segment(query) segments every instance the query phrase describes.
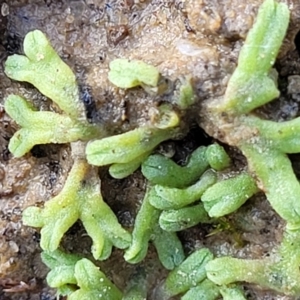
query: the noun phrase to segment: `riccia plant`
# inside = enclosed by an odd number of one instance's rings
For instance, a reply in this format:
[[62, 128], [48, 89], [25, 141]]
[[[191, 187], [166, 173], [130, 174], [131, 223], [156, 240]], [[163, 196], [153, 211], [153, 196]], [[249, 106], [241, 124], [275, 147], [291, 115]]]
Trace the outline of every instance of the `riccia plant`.
[[[133, 130], [110, 137], [102, 125], [88, 123], [73, 72], [58, 56], [43, 33], [37, 30], [27, 34], [24, 41], [24, 55], [12, 55], [5, 63], [5, 75], [15, 80], [29, 82], [58, 106], [57, 112], [37, 111], [28, 100], [16, 95], [9, 96], [5, 102], [5, 111], [21, 127], [10, 140], [9, 149], [16, 157], [24, 156], [34, 145], [53, 143], [70, 143], [73, 165], [64, 186], [59, 194], [45, 203], [44, 207], [29, 207], [23, 211], [23, 223], [41, 229], [42, 259], [51, 270], [47, 277], [48, 284], [70, 300], [83, 299], [145, 299], [147, 295], [144, 279], [128, 284], [126, 291], [120, 291], [94, 263], [78, 255], [64, 253], [60, 247], [62, 236], [79, 219], [93, 242], [91, 251], [95, 261], [108, 259], [114, 247], [124, 250], [124, 260], [132, 264], [140, 263], [146, 256], [150, 241], [155, 246], [161, 264], [171, 272], [156, 291], [158, 299], [166, 299], [178, 295], [185, 299], [245, 299], [242, 290], [236, 283], [244, 281], [257, 284], [288, 295], [300, 295], [299, 253], [300, 231], [300, 187], [286, 154], [300, 152], [298, 133], [300, 126], [299, 119], [281, 123], [261, 119], [255, 115], [255, 109], [271, 101], [279, 95], [272, 69], [289, 22], [289, 12], [286, 5], [272, 0], [266, 0], [259, 10], [255, 24], [248, 35], [239, 57], [238, 65], [230, 80], [224, 98], [213, 101], [204, 102], [200, 111], [200, 126], [209, 134], [219, 140], [240, 149], [247, 158], [249, 168], [237, 174], [231, 173], [224, 179], [220, 174], [230, 168], [231, 160], [223, 148], [217, 143], [207, 146], [201, 146], [189, 156], [186, 165], [180, 166], [168, 157], [151, 153], [161, 142], [176, 138], [181, 131], [181, 117], [196, 100], [190, 78], [186, 78], [173, 102], [159, 105], [154, 120]], [[268, 258], [260, 260], [245, 260], [229, 257], [214, 258], [209, 249], [201, 248], [186, 257], [176, 232], [193, 226], [199, 223], [211, 223], [235, 211], [258, 191], [263, 191], [274, 209], [287, 223], [285, 235], [277, 252]], [[116, 179], [125, 178], [141, 167], [141, 171], [147, 181], [147, 188], [131, 232], [122, 227], [114, 213], [101, 197], [101, 181], [96, 168], [109, 165], [109, 174]], [[111, 62], [108, 77], [112, 84], [127, 89], [139, 86], [152, 93], [157, 87], [160, 75], [156, 68], [140, 61], [129, 61], [125, 59], [117, 59]]]
[[[266, 259], [258, 260], [243, 260], [230, 257], [217, 258], [206, 265], [207, 277], [217, 284], [227, 284], [238, 281], [245, 281], [258, 284], [291, 295], [299, 295], [300, 290], [299, 255], [299, 239], [300, 203], [299, 199], [300, 187], [287, 154], [300, 152], [298, 133], [300, 118], [280, 123], [261, 119], [255, 115], [255, 109], [269, 102], [280, 95], [272, 74], [272, 68], [286, 31], [289, 19], [289, 11], [285, 4], [267, 0], [260, 8], [255, 25], [248, 34], [247, 39], [239, 55], [238, 65], [229, 82], [224, 98], [204, 105], [203, 110], [219, 131], [218, 138], [223, 134], [225, 143], [238, 147], [247, 158], [249, 168], [259, 187], [266, 195], [270, 203], [275, 210], [287, 223], [282, 243], [277, 252]], [[203, 127], [209, 132], [213, 132], [208, 124], [203, 123]]]

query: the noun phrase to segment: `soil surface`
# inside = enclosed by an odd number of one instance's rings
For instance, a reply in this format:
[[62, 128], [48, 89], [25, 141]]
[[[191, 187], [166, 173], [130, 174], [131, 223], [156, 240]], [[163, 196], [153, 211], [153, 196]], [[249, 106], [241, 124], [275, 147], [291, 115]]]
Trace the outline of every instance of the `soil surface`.
[[[187, 1], [133, 0], [62, 0], [0, 0], [0, 194], [0, 299], [45, 300], [56, 299], [55, 292], [48, 287], [45, 280], [48, 270], [40, 260], [39, 231], [22, 225], [21, 218], [22, 212], [27, 206], [40, 205], [59, 193], [64, 184], [72, 164], [69, 145], [43, 145], [34, 147], [25, 157], [15, 158], [8, 152], [8, 142], [18, 127], [4, 111], [4, 100], [10, 94], [18, 94], [31, 101], [40, 110], [56, 110], [51, 101], [29, 84], [15, 82], [6, 77], [3, 69], [6, 58], [15, 53], [22, 54], [22, 43], [25, 36], [30, 30], [39, 29], [45, 33], [60, 56], [72, 69], [77, 76], [82, 98], [85, 102], [87, 114], [90, 121], [103, 125], [110, 134], [125, 132], [142, 125], [148, 121], [158, 104], [172, 101], [172, 95], [186, 76], [191, 76], [197, 96], [197, 103], [184, 118], [183, 134], [176, 140], [163, 143], [157, 150], [173, 157], [176, 162], [183, 163], [188, 154], [200, 145], [209, 144], [212, 140], [197, 125], [201, 101], [223, 96], [228, 81], [236, 66], [238, 55], [245, 38], [254, 21], [261, 0], [191, 0]], [[242, 258], [261, 258], [270, 254], [280, 242], [285, 224], [269, 205], [262, 193], [251, 199], [235, 213], [219, 221], [217, 225], [199, 225], [178, 233], [187, 255], [200, 246], [208, 247], [216, 256], [227, 255]], [[300, 26], [300, 4], [298, 0], [287, 0], [292, 13], [289, 31], [276, 64], [279, 75], [280, 98], [267, 105], [258, 112], [266, 118], [282, 121], [299, 116], [300, 88], [300, 38], [297, 34]], [[98, 171], [102, 181], [102, 192], [104, 199], [114, 211], [122, 225], [130, 230], [145, 191], [146, 183], [139, 170], [126, 179], [118, 180], [109, 177], [106, 167]], [[139, 88], [126, 91], [115, 87], [108, 81], [109, 62], [119, 57], [131, 59], [140, 59], [158, 68], [162, 75], [162, 92], [153, 96]], [[149, 299], [155, 299], [155, 289], [168, 274], [159, 263], [154, 249], [151, 247], [143, 264], [133, 265], [125, 263], [122, 252], [115, 250], [109, 260], [98, 263], [107, 275], [120, 289], [124, 289], [128, 278], [138, 272], [146, 272], [150, 292]], [[90, 250], [91, 242], [80, 223], [76, 223], [65, 236], [63, 246], [69, 251], [91, 257]], [[265, 291], [256, 286], [243, 285], [248, 299], [271, 299], [294, 299], [269, 291]], [[247, 164], [239, 150], [225, 146], [233, 161], [232, 172], [240, 171]], [[292, 155], [292, 160], [296, 174], [300, 176], [300, 155]]]

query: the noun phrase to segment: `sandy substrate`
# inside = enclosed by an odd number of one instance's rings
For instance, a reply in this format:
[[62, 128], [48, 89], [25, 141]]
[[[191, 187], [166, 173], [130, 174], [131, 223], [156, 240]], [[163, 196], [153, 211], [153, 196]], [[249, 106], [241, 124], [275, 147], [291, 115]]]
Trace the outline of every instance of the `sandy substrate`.
[[[2, 0], [0, 20], [0, 241], [0, 299], [41, 299], [46, 300], [55, 299], [55, 292], [47, 287], [45, 277], [48, 271], [41, 261], [38, 230], [23, 226], [21, 220], [22, 210], [28, 206], [39, 205], [58, 194], [63, 186], [72, 164], [69, 145], [49, 145], [37, 146], [22, 158], [13, 158], [7, 148], [9, 140], [18, 127], [5, 112], [3, 105], [6, 96], [13, 93], [29, 99], [39, 110], [56, 110], [51, 101], [41, 94], [32, 85], [12, 81], [4, 75], [3, 66], [7, 56], [16, 53], [21, 54], [23, 37], [31, 30], [40, 29], [45, 33], [60, 56], [75, 72], [81, 90], [91, 96], [93, 100], [86, 108], [91, 121], [103, 125], [110, 134], [125, 132], [144, 124], [159, 103], [171, 101], [171, 94], [178, 88], [181, 78], [192, 77], [197, 95], [197, 103], [191, 112], [184, 118], [183, 139], [164, 143], [157, 151], [171, 153], [177, 162], [183, 162], [187, 155], [199, 145], [211, 143], [211, 139], [197, 126], [202, 101], [216, 98], [223, 95], [229, 78], [235, 68], [239, 51], [247, 34], [253, 23], [261, 0], [242, 1], [236, 0], [145, 1], [121, 0], [104, 1], [98, 0], [75, 1], [35, 0]], [[188, 254], [201, 245], [208, 247], [216, 255], [229, 255], [241, 258], [263, 258], [280, 243], [284, 224], [265, 199], [263, 194], [258, 194], [235, 213], [221, 220], [214, 235], [206, 236], [217, 228], [211, 225], [199, 225], [178, 234]], [[294, 76], [300, 73], [300, 63], [299, 54], [294, 41], [300, 26], [300, 3], [296, 0], [288, 0], [292, 15], [288, 34], [276, 65], [279, 76], [279, 86], [282, 93], [281, 98], [259, 110], [264, 117], [276, 120], [287, 120], [299, 115], [300, 79]], [[139, 171], [123, 180], [111, 179], [105, 167], [99, 171], [102, 182], [102, 192], [104, 199], [114, 211], [124, 228], [132, 228], [137, 210], [144, 195], [146, 183]], [[142, 60], [158, 68], [164, 78], [164, 90], [160, 96], [151, 96], [141, 89], [126, 91], [113, 87], [107, 78], [109, 61], [119, 57]], [[146, 272], [150, 292], [149, 299], [155, 299], [155, 289], [165, 277], [167, 273], [159, 263], [154, 249], [150, 247], [146, 260], [138, 266], [125, 263], [122, 251], [115, 251], [109, 260], [98, 264], [121, 290], [126, 287], [126, 278], [137, 272]], [[91, 242], [80, 223], [76, 223], [64, 238], [63, 245], [67, 250], [91, 257], [90, 250]], [[264, 291], [255, 286], [244, 285], [249, 299], [293, 299], [268, 291]], [[240, 171], [245, 165], [245, 159], [236, 149], [225, 146], [233, 160], [233, 170]], [[300, 155], [292, 155], [292, 159], [296, 174], [300, 175]]]

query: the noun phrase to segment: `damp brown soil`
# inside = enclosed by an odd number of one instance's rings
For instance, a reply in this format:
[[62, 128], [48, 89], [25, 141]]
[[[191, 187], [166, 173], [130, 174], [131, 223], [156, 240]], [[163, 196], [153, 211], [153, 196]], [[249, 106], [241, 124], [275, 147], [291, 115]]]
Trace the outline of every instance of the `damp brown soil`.
[[[45, 33], [60, 56], [72, 69], [76, 75], [89, 120], [104, 126], [110, 134], [125, 132], [146, 123], [159, 103], [172, 101], [171, 95], [176, 91], [182, 80], [189, 75], [192, 79], [197, 98], [196, 104], [183, 120], [184, 125], [182, 137], [177, 140], [165, 142], [156, 150], [171, 156], [179, 163], [184, 162], [187, 155], [198, 146], [213, 141], [197, 125], [199, 109], [203, 100], [207, 101], [223, 95], [229, 78], [236, 66], [237, 57], [249, 29], [252, 25], [262, 0], [241, 1], [237, 0], [144, 1], [122, 0], [68, 0], [61, 1], [47, 0], [2, 0], [0, 20], [0, 243], [0, 299], [41, 299], [56, 299], [55, 292], [48, 287], [45, 279], [48, 270], [40, 260], [39, 231], [23, 225], [21, 220], [22, 212], [26, 207], [34, 205], [42, 206], [44, 202], [58, 194], [63, 186], [72, 165], [69, 145], [43, 145], [34, 147], [25, 157], [15, 158], [8, 151], [9, 140], [18, 127], [5, 112], [3, 104], [8, 94], [22, 95], [41, 110], [55, 109], [51, 101], [42, 95], [30, 84], [14, 82], [4, 75], [3, 65], [8, 55], [22, 52], [22, 41], [29, 30], [40, 29]], [[280, 242], [285, 224], [272, 209], [263, 194], [259, 194], [251, 199], [235, 213], [211, 225], [199, 225], [178, 233], [187, 255], [200, 246], [208, 247], [216, 255], [229, 255], [241, 258], [261, 258], [269, 255]], [[260, 109], [259, 113], [268, 119], [285, 120], [299, 116], [300, 86], [299, 32], [300, 6], [297, 0], [288, 0], [292, 15], [288, 34], [276, 63], [282, 95], [279, 99]], [[99, 170], [103, 197], [114, 211], [122, 225], [130, 231], [145, 191], [146, 182], [139, 171], [122, 180], [111, 179], [105, 167]], [[121, 90], [111, 85], [107, 78], [110, 61], [118, 57], [142, 60], [158, 68], [162, 76], [163, 91], [158, 95], [149, 95], [143, 89]], [[116, 249], [107, 261], [98, 263], [110, 279], [121, 289], [125, 289], [127, 279], [139, 272], [147, 273], [148, 299], [155, 299], [155, 291], [167, 274], [158, 261], [155, 251], [151, 245], [146, 259], [138, 266], [125, 263], [122, 252]], [[67, 233], [62, 243], [68, 251], [82, 254], [90, 258], [90, 240], [80, 223], [76, 223]], [[243, 285], [248, 299], [287, 300], [291, 298], [250, 285]], [[238, 150], [225, 146], [233, 161], [233, 170], [241, 170], [245, 165], [245, 159]], [[291, 156], [296, 175], [300, 175], [300, 155]]]

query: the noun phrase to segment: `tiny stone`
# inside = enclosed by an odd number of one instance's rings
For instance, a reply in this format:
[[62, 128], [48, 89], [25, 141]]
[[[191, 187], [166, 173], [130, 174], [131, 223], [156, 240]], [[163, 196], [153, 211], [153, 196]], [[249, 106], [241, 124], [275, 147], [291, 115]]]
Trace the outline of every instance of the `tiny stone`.
[[9, 241], [8, 244], [9, 242], [9, 246], [11, 250], [13, 253], [17, 253], [19, 250], [19, 248], [17, 244], [13, 241]]
[[5, 17], [9, 15], [9, 7], [7, 3], [3, 3], [1, 7], [1, 15]]
[[300, 76], [298, 75], [292, 75], [288, 77], [288, 84], [287, 91], [288, 89], [288, 94], [295, 94], [300, 93]]

